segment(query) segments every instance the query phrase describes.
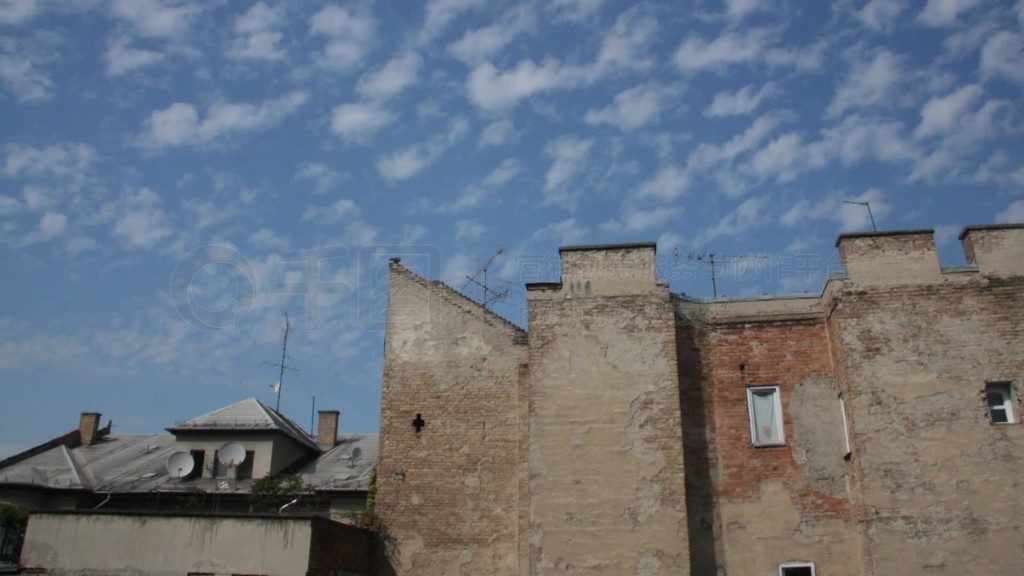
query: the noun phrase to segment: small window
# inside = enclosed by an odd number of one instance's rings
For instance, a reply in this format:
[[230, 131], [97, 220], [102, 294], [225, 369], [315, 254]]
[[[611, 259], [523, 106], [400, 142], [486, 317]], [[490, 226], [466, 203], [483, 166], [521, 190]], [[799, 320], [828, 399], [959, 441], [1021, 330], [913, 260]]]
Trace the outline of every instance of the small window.
[[246, 451], [244, 461], [237, 467], [236, 478], [237, 480], [251, 479], [253, 475], [253, 468], [255, 453], [254, 451]]
[[992, 424], [1008, 424], [1016, 422], [1013, 404], [1014, 398], [1012, 387], [1009, 382], [999, 382], [997, 383], [987, 383], [985, 389], [985, 397], [988, 411], [989, 419]]
[[815, 576], [815, 568], [813, 563], [801, 562], [790, 562], [779, 565], [779, 576]]
[[752, 387], [747, 389], [751, 437], [754, 446], [764, 446], [781, 445], [785, 443], [783, 429], [780, 397], [778, 385]]
[[193, 459], [194, 465], [192, 471], [184, 478], [187, 480], [193, 480], [202, 477], [205, 463], [205, 450], [191, 450], [190, 453]]

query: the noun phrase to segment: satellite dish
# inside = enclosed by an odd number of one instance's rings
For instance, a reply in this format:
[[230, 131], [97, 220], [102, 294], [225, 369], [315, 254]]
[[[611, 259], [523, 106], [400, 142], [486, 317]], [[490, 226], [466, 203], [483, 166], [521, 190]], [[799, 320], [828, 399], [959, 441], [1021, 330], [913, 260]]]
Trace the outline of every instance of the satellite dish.
[[361, 457], [362, 453], [362, 449], [358, 447], [354, 447], [349, 458], [349, 467], [354, 467], [356, 463]]
[[219, 461], [224, 465], [229, 467], [240, 465], [245, 459], [246, 454], [244, 446], [238, 442], [226, 442], [218, 449], [217, 456]]
[[183, 452], [174, 452], [168, 459], [166, 463], [166, 468], [171, 477], [180, 479], [189, 475], [194, 470], [194, 460], [190, 453]]

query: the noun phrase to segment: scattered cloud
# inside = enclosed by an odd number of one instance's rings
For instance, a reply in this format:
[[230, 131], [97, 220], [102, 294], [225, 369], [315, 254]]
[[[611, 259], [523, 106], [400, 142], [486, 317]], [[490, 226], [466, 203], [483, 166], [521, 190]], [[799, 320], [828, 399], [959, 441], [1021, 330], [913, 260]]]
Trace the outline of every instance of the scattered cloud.
[[451, 201], [438, 204], [424, 202], [421, 207], [426, 211], [445, 213], [455, 213], [464, 211], [480, 205], [522, 172], [523, 168], [518, 160], [510, 158], [504, 160], [481, 180], [467, 187], [458, 197]]
[[393, 153], [379, 158], [376, 164], [379, 174], [389, 180], [398, 181], [407, 179], [436, 162], [446, 151], [463, 137], [468, 129], [468, 124], [464, 118], [455, 118], [449, 125], [449, 129], [447, 135], [440, 135], [426, 142], [405, 147]]
[[556, 20], [563, 21], [579, 22], [586, 19], [599, 12], [604, 3], [604, 0], [552, 0], [547, 7], [556, 13]]
[[340, 105], [334, 108], [332, 112], [331, 131], [350, 142], [365, 142], [381, 129], [395, 121], [395, 116], [388, 110], [375, 103], [353, 103]]
[[728, 31], [710, 41], [698, 34], [692, 34], [686, 37], [675, 51], [672, 61], [682, 73], [691, 74], [708, 71], [722, 73], [732, 66], [764, 64], [770, 67], [791, 67], [801, 70], [814, 70], [821, 66], [822, 45], [794, 48], [780, 48], [775, 46], [778, 42], [776, 33], [770, 30], [753, 28], [742, 32]]
[[932, 99], [923, 106], [921, 113], [921, 120], [914, 133], [916, 138], [922, 138], [934, 135], [948, 133], [962, 116], [966, 110], [974, 104], [982, 95], [982, 88], [976, 84], [970, 84], [946, 96]]
[[507, 46], [521, 34], [531, 32], [536, 26], [536, 17], [530, 4], [524, 4], [516, 7], [503, 14], [497, 22], [482, 28], [468, 31], [458, 40], [448, 45], [447, 52], [468, 65], [473, 65], [491, 59]]
[[1013, 202], [1006, 208], [995, 215], [994, 221], [997, 223], [1024, 223], [1024, 200], [1017, 200]]
[[157, 64], [164, 60], [164, 54], [160, 52], [132, 47], [130, 40], [124, 37], [119, 37], [110, 41], [103, 57], [107, 64], [106, 72], [107, 76], [115, 77]]
[[129, 24], [135, 35], [146, 37], [183, 39], [189, 32], [193, 22], [203, 10], [202, 3], [174, 2], [163, 0], [113, 0], [110, 5], [113, 16]]
[[329, 5], [312, 16], [309, 21], [311, 35], [326, 37], [325, 47], [314, 58], [319, 67], [337, 71], [349, 71], [363, 62], [374, 42], [376, 33], [376, 22], [369, 12], [353, 8]]
[[0, 24], [7, 25], [18, 25], [26, 22], [32, 19], [41, 12], [41, 0], [0, 0]]
[[206, 144], [230, 135], [263, 131], [272, 128], [297, 111], [308, 99], [308, 93], [301, 91], [293, 91], [279, 98], [267, 100], [259, 105], [219, 101], [209, 107], [204, 118], [200, 119], [196, 108], [190, 104], [177, 102], [165, 109], [153, 112], [144, 124], [137, 141], [141, 147], [158, 148]]
[[35, 230], [31, 233], [23, 240], [22, 245], [25, 246], [40, 242], [49, 241], [63, 234], [67, 227], [68, 218], [64, 214], [48, 211], [42, 215]]
[[[805, 226], [816, 220], [830, 220], [838, 223], [842, 232], [871, 230], [871, 217], [874, 216], [876, 223], [889, 215], [892, 206], [885, 200], [885, 194], [880, 189], [872, 188], [857, 196], [846, 196], [842, 194], [831, 194], [819, 199], [801, 199], [780, 216], [779, 222], [787, 227]], [[865, 205], [845, 203], [846, 200], [854, 202], [869, 202], [871, 209], [870, 215]]]
[[579, 82], [579, 73], [575, 70], [563, 67], [561, 63], [554, 59], [547, 59], [539, 65], [530, 60], [522, 60], [515, 68], [505, 71], [498, 71], [494, 65], [488, 62], [479, 65], [472, 70], [467, 80], [467, 87], [470, 99], [474, 104], [483, 109], [493, 111], [511, 107], [523, 99], [538, 94], [575, 85]]
[[106, 208], [114, 214], [113, 234], [122, 241], [123, 246], [135, 249], [152, 249], [161, 241], [170, 236], [172, 232], [158, 195], [149, 188], [141, 188], [135, 191], [126, 193], [122, 199]]
[[450, 24], [460, 16], [467, 12], [484, 6], [484, 0], [429, 0], [425, 7], [425, 19], [418, 36], [417, 42], [421, 45], [429, 44], [446, 30]]
[[340, 199], [327, 206], [307, 206], [302, 215], [302, 220], [328, 226], [333, 230], [340, 228], [342, 233], [337, 238], [342, 244], [360, 246], [370, 244], [376, 241], [378, 234], [377, 229], [365, 221], [360, 207], [353, 201], [349, 199]]
[[28, 41], [11, 37], [0, 37], [0, 82], [17, 98], [18, 102], [35, 103], [50, 99], [53, 95], [54, 84], [50, 77], [42, 70], [45, 64], [54, 58], [50, 44], [55, 41], [49, 39], [42, 41]]
[[751, 114], [759, 107], [762, 101], [778, 93], [778, 89], [774, 83], [768, 82], [755, 92], [753, 85], [747, 85], [734, 92], [728, 90], [717, 93], [714, 97], [712, 103], [704, 110], [704, 116], [711, 117], [719, 117]]
[[906, 0], [871, 0], [864, 5], [861, 9], [855, 12], [856, 18], [867, 27], [879, 32], [883, 32], [888, 33], [895, 29], [897, 20], [900, 14], [909, 7]]
[[889, 105], [895, 98], [901, 82], [907, 77], [901, 59], [886, 49], [879, 49], [867, 58], [852, 52], [850, 70], [841, 84], [837, 87], [835, 95], [826, 112], [828, 117], [838, 117], [848, 110], [860, 108]]
[[1024, 85], [1024, 35], [1012, 33], [1007, 31], [1000, 31], [990, 38], [985, 44], [982, 50], [980, 64], [982, 75], [985, 79], [1000, 77]]
[[738, 22], [757, 11], [765, 9], [767, 3], [760, 0], [725, 0], [726, 5], [725, 18], [733, 22]]
[[568, 187], [569, 182], [585, 169], [588, 154], [595, 141], [591, 139], [585, 139], [574, 136], [563, 136], [547, 144], [545, 152], [553, 161], [546, 174], [544, 189], [545, 203], [553, 204], [570, 209], [574, 209], [578, 195]]
[[661, 166], [654, 176], [640, 183], [635, 192], [637, 198], [654, 198], [667, 201], [676, 199], [687, 191], [690, 185], [690, 178], [685, 169], [673, 164]]
[[344, 174], [333, 170], [326, 165], [321, 163], [301, 163], [292, 178], [296, 181], [307, 181], [312, 183], [316, 193], [323, 194], [331, 190], [348, 177]]
[[917, 21], [925, 26], [936, 27], [945, 27], [954, 24], [959, 16], [979, 4], [983, 0], [929, 0], [918, 16]]
[[66, 183], [70, 181], [80, 182], [84, 175], [96, 161], [98, 157], [96, 150], [87, 144], [68, 142], [63, 142], [43, 148], [37, 148], [25, 145], [7, 145], [2, 174], [9, 177], [57, 178]]
[[671, 100], [679, 94], [680, 90], [674, 86], [664, 86], [653, 82], [645, 85], [637, 86], [623, 91], [616, 95], [612, 104], [600, 110], [594, 109], [588, 110], [585, 115], [585, 121], [592, 125], [608, 124], [619, 128], [624, 131], [631, 131], [658, 120], [665, 103]]
[[549, 224], [537, 230], [532, 234], [528, 243], [553, 243], [559, 246], [581, 245], [589, 235], [589, 231], [587, 227], [578, 222], [576, 218], [572, 217], [567, 219]]
[[753, 197], [744, 201], [722, 218], [713, 226], [699, 232], [693, 241], [696, 246], [701, 246], [721, 237], [739, 236], [746, 233], [750, 233], [765, 224], [764, 210], [767, 205], [767, 199], [763, 197]]
[[485, 127], [481, 132], [478, 142], [478, 147], [483, 148], [489, 146], [500, 146], [509, 142], [513, 135], [513, 124], [511, 120], [506, 119], [493, 122]]
[[648, 210], [640, 210], [634, 209], [626, 210], [619, 218], [613, 219], [601, 225], [601, 229], [606, 232], [642, 232], [656, 228], [664, 227], [674, 220], [679, 218], [683, 211], [681, 207], [661, 207]]
[[487, 227], [482, 224], [477, 220], [473, 219], [465, 219], [456, 221], [456, 232], [455, 236], [456, 240], [476, 240], [482, 237], [488, 231]]
[[395, 56], [382, 67], [361, 77], [356, 87], [356, 91], [365, 98], [376, 100], [384, 100], [392, 97], [416, 82], [419, 69], [421, 65], [421, 59], [419, 55], [413, 52], [405, 52]]
[[285, 22], [286, 14], [280, 6], [272, 7], [261, 1], [253, 5], [244, 13], [237, 17], [234, 23], [234, 35], [227, 53], [227, 57], [238, 60], [265, 60], [269, 61], [284, 60], [287, 52], [279, 45], [283, 37], [279, 29]]

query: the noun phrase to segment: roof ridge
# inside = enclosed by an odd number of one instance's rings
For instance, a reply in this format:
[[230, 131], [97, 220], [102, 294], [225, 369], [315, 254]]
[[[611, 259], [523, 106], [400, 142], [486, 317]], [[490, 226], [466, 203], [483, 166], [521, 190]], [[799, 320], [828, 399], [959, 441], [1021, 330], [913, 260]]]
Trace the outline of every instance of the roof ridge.
[[509, 320], [499, 314], [480, 304], [439, 280], [430, 280], [407, 268], [397, 261], [392, 261], [393, 268], [406, 273], [427, 287], [441, 287], [442, 293], [450, 297], [458, 297], [463, 304], [468, 303], [478, 311], [482, 311], [493, 320], [496, 320], [505, 326], [512, 329], [518, 335], [527, 335], [528, 331]]

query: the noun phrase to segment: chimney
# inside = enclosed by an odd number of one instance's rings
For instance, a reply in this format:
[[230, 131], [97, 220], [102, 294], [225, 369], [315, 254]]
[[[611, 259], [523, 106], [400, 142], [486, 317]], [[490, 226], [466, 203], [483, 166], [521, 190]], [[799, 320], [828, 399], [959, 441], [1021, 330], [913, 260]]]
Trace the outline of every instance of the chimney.
[[336, 442], [337, 432], [340, 412], [336, 410], [322, 410], [318, 412], [319, 416], [317, 431], [317, 442], [321, 448], [326, 449], [332, 448]]
[[101, 418], [101, 414], [97, 412], [82, 412], [80, 418], [79, 430], [81, 443], [84, 446], [91, 446], [98, 437], [99, 427], [99, 423]]

